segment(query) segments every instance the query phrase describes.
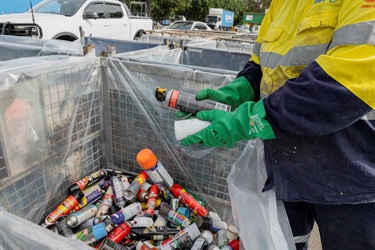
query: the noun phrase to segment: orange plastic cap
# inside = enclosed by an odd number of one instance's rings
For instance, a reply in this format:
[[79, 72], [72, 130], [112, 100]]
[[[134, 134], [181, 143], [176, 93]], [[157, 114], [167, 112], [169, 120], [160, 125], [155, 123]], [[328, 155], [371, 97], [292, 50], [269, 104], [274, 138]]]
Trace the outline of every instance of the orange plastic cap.
[[143, 169], [147, 170], [153, 168], [156, 164], [158, 160], [156, 156], [151, 150], [146, 148], [146, 149], [141, 150], [137, 155], [136, 159], [137, 161]]

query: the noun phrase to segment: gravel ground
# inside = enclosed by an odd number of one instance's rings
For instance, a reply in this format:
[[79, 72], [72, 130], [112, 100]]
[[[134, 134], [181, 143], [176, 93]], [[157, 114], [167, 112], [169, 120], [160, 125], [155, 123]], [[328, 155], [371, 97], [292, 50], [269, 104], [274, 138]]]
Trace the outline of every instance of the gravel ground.
[[309, 250], [322, 250], [321, 242], [320, 240], [319, 231], [317, 226], [315, 223], [314, 228], [312, 234], [309, 241]]

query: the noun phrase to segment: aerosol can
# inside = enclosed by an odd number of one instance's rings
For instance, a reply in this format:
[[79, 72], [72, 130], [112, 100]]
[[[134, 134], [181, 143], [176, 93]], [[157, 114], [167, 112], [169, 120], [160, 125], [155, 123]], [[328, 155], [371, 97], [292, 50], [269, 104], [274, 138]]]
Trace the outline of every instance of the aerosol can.
[[195, 95], [187, 93], [172, 89], [167, 91], [167, 89], [161, 88], [156, 88], [155, 92], [155, 96], [158, 101], [166, 103], [168, 107], [174, 108], [182, 111], [188, 113], [195, 115], [198, 111], [207, 110], [213, 110], [213, 109], [226, 111], [227, 112], [231, 112], [231, 106], [229, 105], [207, 99], [201, 100], [196, 100]]

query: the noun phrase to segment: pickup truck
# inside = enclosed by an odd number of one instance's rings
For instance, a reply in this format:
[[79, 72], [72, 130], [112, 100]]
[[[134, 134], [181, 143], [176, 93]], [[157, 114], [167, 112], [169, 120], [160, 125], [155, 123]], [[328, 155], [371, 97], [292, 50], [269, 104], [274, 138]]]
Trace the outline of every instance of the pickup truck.
[[58, 39], [62, 40], [73, 41], [85, 36], [91, 36], [130, 40], [139, 38], [149, 30], [153, 30], [153, 21], [148, 17], [131, 16], [129, 9], [126, 4], [117, 0], [44, 0], [29, 10], [25, 13], [0, 15], [0, 34], [48, 39]]

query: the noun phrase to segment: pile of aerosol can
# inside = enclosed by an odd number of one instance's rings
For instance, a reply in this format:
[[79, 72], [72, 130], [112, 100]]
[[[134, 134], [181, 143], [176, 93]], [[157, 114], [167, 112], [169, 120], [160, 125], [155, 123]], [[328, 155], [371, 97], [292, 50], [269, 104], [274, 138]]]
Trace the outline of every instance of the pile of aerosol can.
[[172, 178], [153, 152], [147, 148], [141, 150], [136, 157], [137, 161], [143, 170], [136, 177], [117, 170], [106, 168], [93, 173], [72, 184], [68, 189], [68, 197], [50, 214], [46, 218], [42, 225], [65, 237], [80, 240], [93, 247], [101, 250], [154, 249], [170, 250], [177, 249], [192, 249], [197, 250], [204, 249], [215, 250], [219, 249], [232, 250], [238, 250], [240, 244], [236, 228], [221, 220], [217, 214], [206, 209], [203, 202], [180, 185], [174, 182]]

